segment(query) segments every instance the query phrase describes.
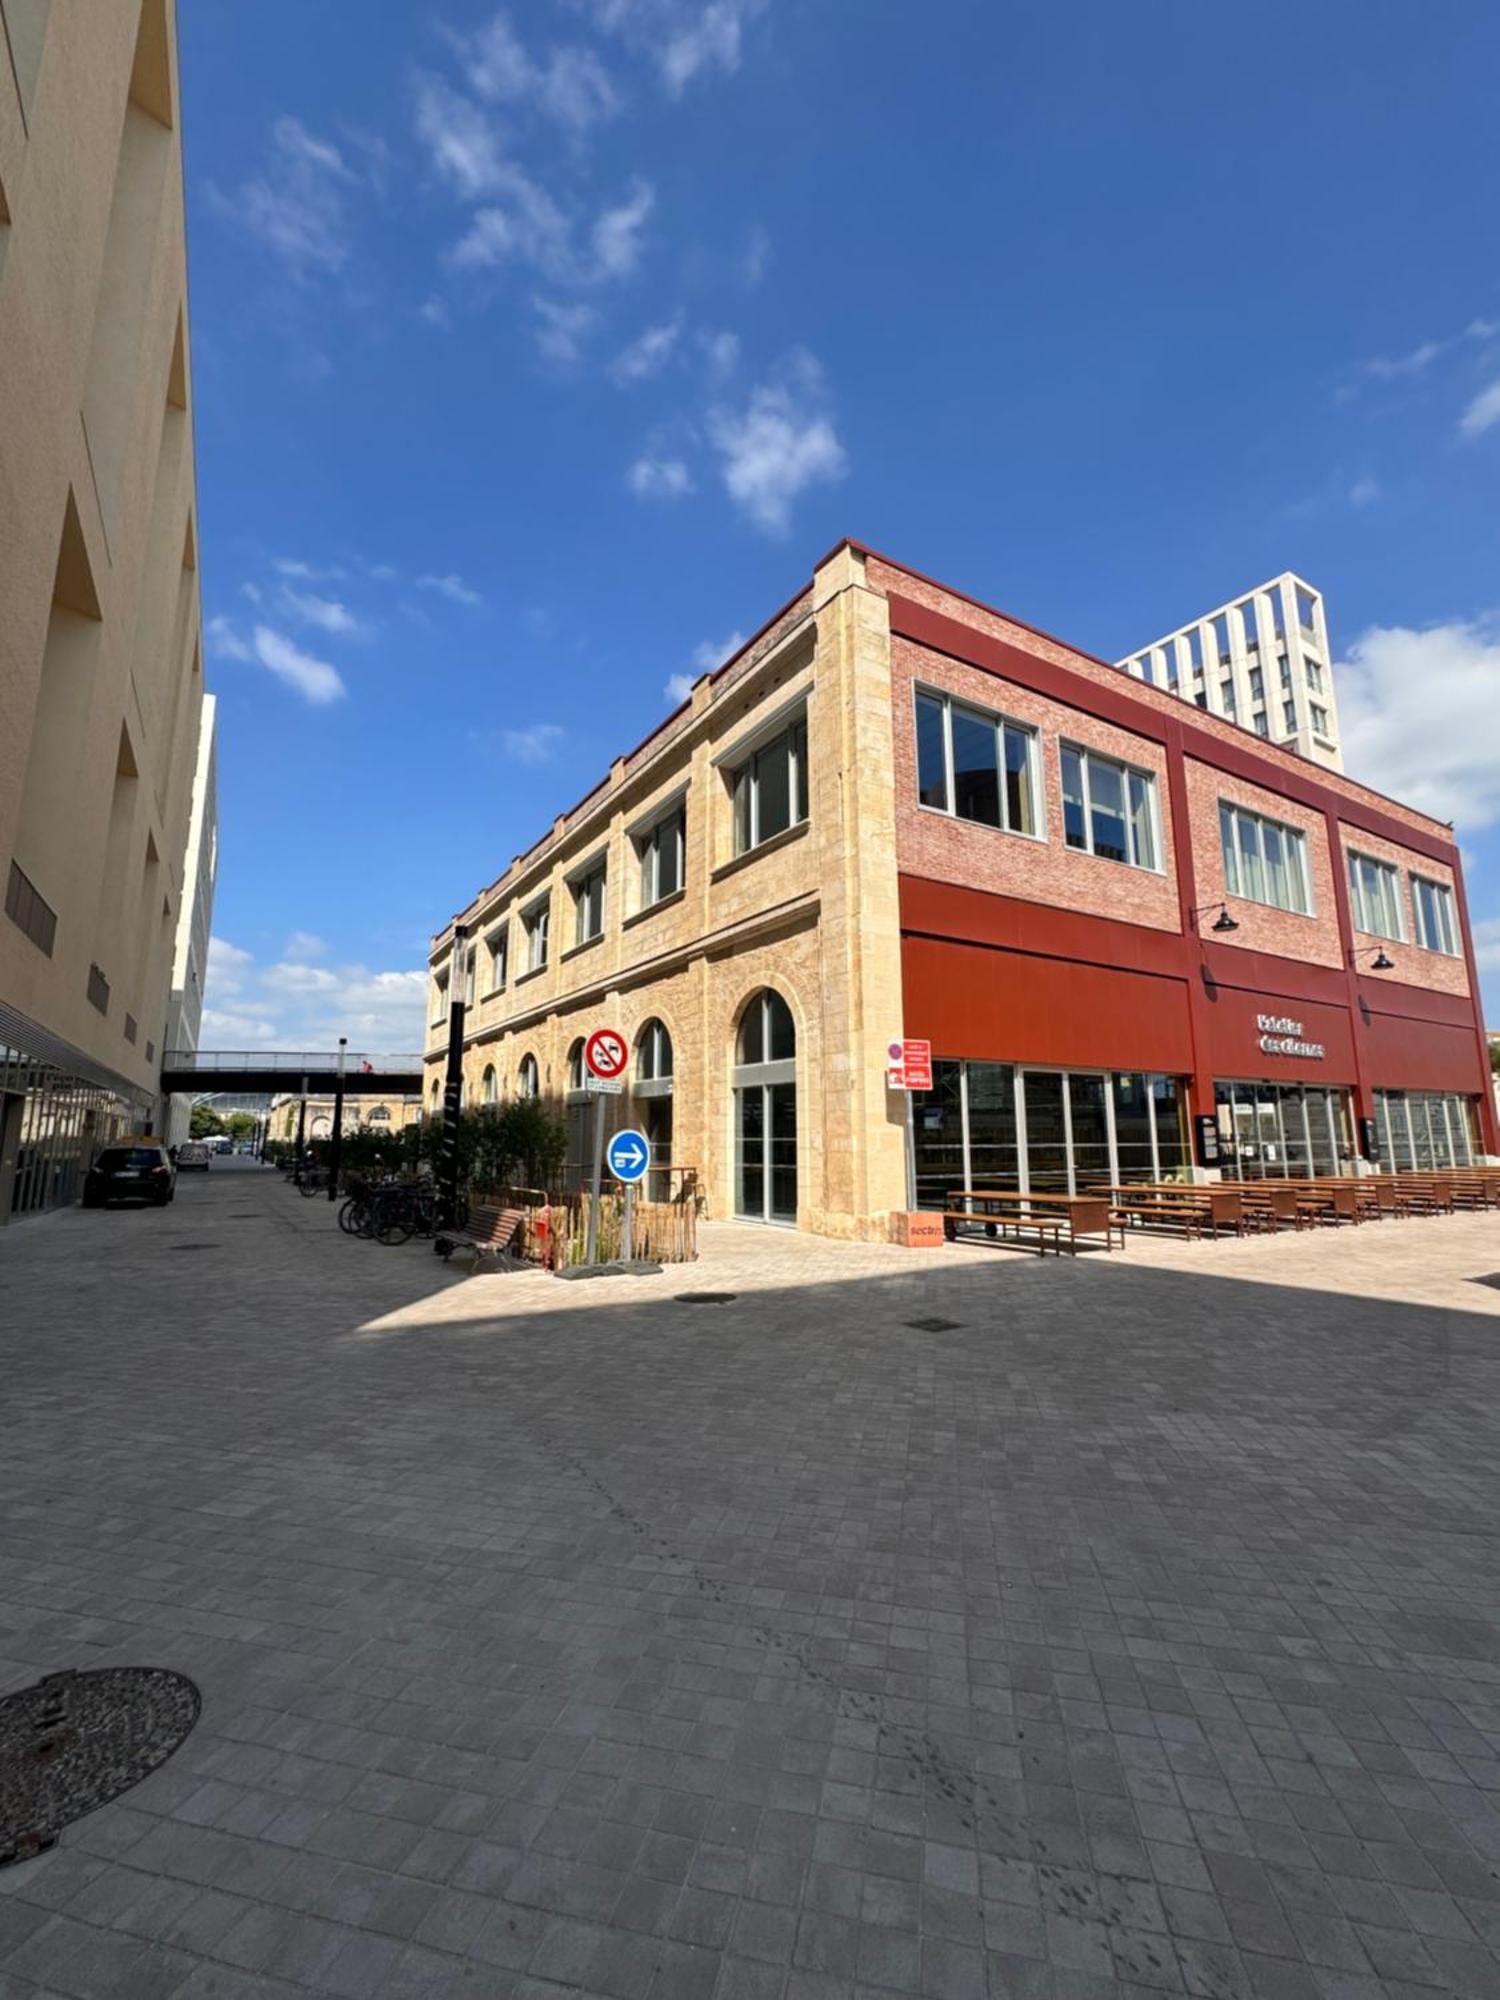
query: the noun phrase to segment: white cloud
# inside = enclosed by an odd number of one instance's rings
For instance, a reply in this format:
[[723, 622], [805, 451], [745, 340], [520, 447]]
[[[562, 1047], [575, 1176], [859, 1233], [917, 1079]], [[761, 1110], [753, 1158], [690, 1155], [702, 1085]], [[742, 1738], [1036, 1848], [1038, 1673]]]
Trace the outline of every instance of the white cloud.
[[251, 648], [237, 632], [229, 618], [221, 614], [210, 618], [205, 625], [204, 632], [206, 648], [211, 656], [238, 661], [249, 661], [255, 657]]
[[672, 321], [647, 328], [610, 363], [610, 374], [617, 384], [625, 386], [647, 379], [659, 373], [667, 363], [676, 347], [683, 324], [680, 316]]
[[689, 698], [695, 681], [695, 676], [679, 672], [670, 675], [664, 689], [665, 696], [674, 704], [680, 704]]
[[564, 367], [570, 367], [580, 362], [586, 340], [598, 318], [592, 306], [580, 302], [564, 303], [538, 296], [533, 296], [532, 305], [537, 318], [534, 333], [538, 349], [545, 359]]
[[481, 594], [467, 585], [460, 576], [451, 573], [442, 575], [424, 574], [416, 579], [417, 586], [440, 595], [452, 602], [467, 608], [476, 608], [484, 602]]
[[261, 664], [314, 705], [327, 705], [343, 697], [346, 689], [335, 667], [300, 650], [290, 639], [263, 625], [257, 625], [254, 632], [254, 653]]
[[759, 527], [776, 535], [788, 530], [792, 503], [809, 486], [838, 480], [846, 472], [846, 455], [825, 405], [820, 369], [810, 356], [795, 355], [783, 379], [757, 387], [742, 410], [719, 409], [710, 415], [709, 436], [721, 459], [721, 472], [728, 494]]
[[486, 191], [492, 200], [476, 212], [468, 230], [451, 251], [451, 261], [460, 268], [478, 269], [494, 268], [509, 261], [525, 262], [550, 276], [563, 277], [571, 268], [570, 223], [547, 191], [513, 164], [500, 165]]
[[283, 587], [279, 597], [281, 606], [300, 621], [333, 635], [353, 635], [361, 629], [358, 621], [343, 603], [311, 593], [304, 593]]
[[269, 156], [264, 171], [229, 196], [210, 190], [216, 206], [263, 242], [299, 280], [339, 271], [347, 261], [353, 246], [346, 191], [360, 179], [349, 167], [337, 147], [309, 132], [297, 119], [284, 115], [272, 125]]
[[283, 955], [286, 960], [303, 962], [325, 956], [328, 949], [326, 942], [318, 935], [310, 932], [298, 930], [293, 932], [287, 940]]
[[741, 344], [738, 336], [731, 331], [723, 330], [715, 332], [705, 332], [699, 338], [712, 375], [721, 380], [733, 373], [739, 362]]
[[1336, 671], [1345, 760], [1350, 775], [1472, 833], [1500, 820], [1500, 618], [1425, 628], [1371, 628], [1357, 639]]
[[[210, 945], [202, 1035], [204, 1045], [335, 1051], [340, 1036], [348, 1036], [351, 1056], [415, 1052], [423, 1046], [427, 976], [424, 969], [373, 970], [358, 962], [316, 968], [287, 959], [262, 967], [249, 952], [216, 937]], [[296, 932], [287, 950], [308, 935]]]
[[233, 998], [241, 993], [248, 973], [253, 964], [253, 954], [215, 935], [210, 936], [206, 982], [216, 998]]
[[1372, 504], [1381, 497], [1382, 489], [1373, 475], [1366, 474], [1355, 478], [1348, 491], [1349, 504], [1358, 510]]
[[445, 300], [436, 294], [428, 297], [418, 309], [418, 317], [425, 323], [444, 331], [450, 330], [452, 324], [450, 308]]
[[627, 276], [636, 268], [642, 253], [642, 231], [654, 205], [654, 191], [648, 183], [637, 177], [625, 199], [613, 208], [603, 211], [594, 224], [592, 235], [593, 263], [592, 277], [597, 280]]
[[336, 566], [318, 566], [301, 559], [273, 558], [272, 567], [280, 576], [303, 581], [328, 581], [341, 580], [345, 575], [345, 570]]
[[593, 51], [577, 46], [553, 47], [540, 62], [530, 56], [505, 15], [501, 11], [465, 45], [467, 74], [472, 87], [487, 100], [515, 104], [528, 102], [576, 135], [617, 112], [620, 99], [606, 69]]
[[549, 760], [566, 733], [559, 725], [536, 724], [522, 729], [506, 729], [501, 734], [501, 743], [506, 755], [519, 762], [532, 765], [540, 764]]
[[725, 640], [701, 642], [694, 650], [693, 657], [694, 663], [700, 672], [714, 672], [745, 645], [746, 635], [736, 629]]
[[417, 80], [415, 118], [417, 134], [425, 144], [434, 167], [464, 199], [479, 198], [499, 186], [507, 168], [498, 127], [478, 105], [440, 79], [426, 74]]
[[1478, 437], [1500, 422], [1500, 378], [1476, 395], [1468, 405], [1460, 421], [1460, 434], [1466, 438]]
[[1375, 357], [1358, 364], [1350, 379], [1341, 384], [1336, 393], [1336, 401], [1347, 402], [1357, 397], [1363, 387], [1373, 384], [1387, 387], [1416, 381], [1425, 376], [1438, 360], [1458, 349], [1464, 342], [1487, 341], [1500, 331], [1500, 323], [1475, 317], [1458, 333], [1439, 340], [1427, 339], [1402, 354]]
[[673, 499], [682, 497], [694, 491], [694, 483], [688, 467], [682, 459], [657, 456], [648, 453], [641, 456], [631, 465], [626, 477], [628, 487], [637, 497], [655, 499]]
[[695, 78], [714, 72], [727, 74], [737, 70], [742, 57], [744, 24], [763, 9], [764, 0], [580, 0], [602, 29], [619, 34], [631, 44], [644, 50], [655, 64], [667, 91], [678, 97]]

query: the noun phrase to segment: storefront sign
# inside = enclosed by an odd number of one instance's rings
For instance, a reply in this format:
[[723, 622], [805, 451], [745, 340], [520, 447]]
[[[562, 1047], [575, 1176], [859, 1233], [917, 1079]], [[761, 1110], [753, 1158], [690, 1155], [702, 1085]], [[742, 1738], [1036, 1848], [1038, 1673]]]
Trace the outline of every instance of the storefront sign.
[[1194, 1117], [1194, 1125], [1198, 1163], [1205, 1168], [1220, 1165], [1221, 1155], [1217, 1117], [1213, 1114], [1199, 1114]]
[[1303, 1022], [1295, 1018], [1261, 1013], [1256, 1016], [1260, 1050], [1265, 1054], [1324, 1060], [1326, 1053], [1325, 1044], [1303, 1039]]

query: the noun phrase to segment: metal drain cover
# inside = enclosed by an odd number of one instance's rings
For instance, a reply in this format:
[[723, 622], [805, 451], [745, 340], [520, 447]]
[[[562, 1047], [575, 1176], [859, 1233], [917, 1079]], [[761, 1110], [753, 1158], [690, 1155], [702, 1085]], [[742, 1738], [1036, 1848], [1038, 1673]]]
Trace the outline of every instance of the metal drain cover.
[[911, 1329], [929, 1333], [941, 1333], [950, 1331], [961, 1330], [962, 1324], [942, 1317], [924, 1317], [902, 1323]]
[[714, 1305], [734, 1302], [738, 1295], [730, 1292], [698, 1291], [675, 1295], [675, 1301], [692, 1305]]
[[182, 1675], [160, 1668], [110, 1668], [55, 1674], [0, 1699], [0, 1867], [24, 1861], [54, 1844], [61, 1829], [143, 1780], [178, 1748], [198, 1719], [202, 1701], [195, 1684]]

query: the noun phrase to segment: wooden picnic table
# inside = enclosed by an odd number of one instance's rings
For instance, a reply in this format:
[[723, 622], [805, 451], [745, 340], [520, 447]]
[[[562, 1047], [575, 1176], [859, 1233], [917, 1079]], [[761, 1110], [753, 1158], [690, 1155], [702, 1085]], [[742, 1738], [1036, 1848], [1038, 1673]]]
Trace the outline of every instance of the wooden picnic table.
[[1297, 1228], [1303, 1227], [1309, 1219], [1299, 1206], [1296, 1183], [1288, 1181], [1249, 1181], [1222, 1179], [1217, 1185], [1238, 1191], [1247, 1211], [1258, 1211], [1277, 1225], [1287, 1221]]
[[[1055, 1215], [1066, 1223], [1069, 1234], [1069, 1248], [1075, 1255], [1080, 1239], [1102, 1236], [1106, 1250], [1113, 1250], [1116, 1234], [1123, 1248], [1124, 1232], [1112, 1214], [1110, 1201], [1097, 1195], [1003, 1189], [952, 1190], [949, 1197], [950, 1205], [979, 1203], [996, 1204], [1000, 1213]], [[976, 1219], [985, 1219], [982, 1212]]]
[[1089, 1192], [1108, 1196], [1116, 1210], [1135, 1220], [1162, 1220], [1181, 1225], [1196, 1217], [1207, 1223], [1210, 1235], [1216, 1235], [1221, 1227], [1233, 1228], [1238, 1235], [1244, 1231], [1244, 1207], [1239, 1191], [1216, 1183], [1191, 1184], [1138, 1182], [1124, 1185], [1103, 1184], [1094, 1186]]

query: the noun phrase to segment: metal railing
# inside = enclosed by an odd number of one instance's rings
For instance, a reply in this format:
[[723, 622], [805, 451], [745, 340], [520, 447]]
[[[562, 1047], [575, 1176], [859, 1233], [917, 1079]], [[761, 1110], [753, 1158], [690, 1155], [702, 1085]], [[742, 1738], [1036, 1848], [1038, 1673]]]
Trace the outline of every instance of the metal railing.
[[[220, 1071], [269, 1070], [287, 1074], [336, 1071], [340, 1059], [337, 1051], [302, 1052], [260, 1049], [232, 1051], [200, 1050], [167, 1050], [162, 1058], [164, 1069], [201, 1071], [206, 1074]], [[419, 1053], [373, 1053], [349, 1050], [344, 1053], [345, 1074], [354, 1075], [366, 1064], [372, 1070], [385, 1072], [400, 1071], [421, 1072], [425, 1058]]]

